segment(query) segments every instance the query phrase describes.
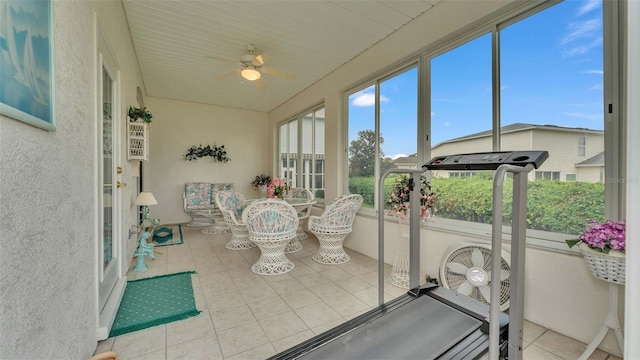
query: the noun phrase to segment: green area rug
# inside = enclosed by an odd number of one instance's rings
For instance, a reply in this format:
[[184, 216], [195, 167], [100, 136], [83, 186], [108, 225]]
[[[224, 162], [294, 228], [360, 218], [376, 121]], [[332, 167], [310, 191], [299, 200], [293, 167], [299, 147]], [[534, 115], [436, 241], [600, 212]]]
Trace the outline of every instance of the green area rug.
[[196, 271], [191, 271], [134, 280], [128, 282], [119, 308], [116, 315], [109, 337], [113, 337], [135, 331], [184, 319], [195, 316], [202, 312], [196, 309], [191, 277]]
[[181, 225], [162, 225], [155, 229], [152, 240], [155, 246], [161, 246], [176, 245], [184, 243], [183, 238], [182, 229]]

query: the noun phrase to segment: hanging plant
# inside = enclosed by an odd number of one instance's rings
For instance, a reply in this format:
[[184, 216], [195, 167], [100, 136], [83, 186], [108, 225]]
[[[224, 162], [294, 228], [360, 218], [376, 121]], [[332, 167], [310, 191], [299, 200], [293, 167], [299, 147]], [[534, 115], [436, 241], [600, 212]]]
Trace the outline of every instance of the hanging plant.
[[196, 160], [203, 157], [209, 156], [213, 158], [215, 162], [227, 162], [230, 160], [227, 155], [224, 145], [219, 147], [215, 144], [212, 146], [208, 145], [204, 147], [201, 145], [197, 146], [193, 146], [188, 149], [187, 154], [185, 154], [185, 159], [189, 161]]
[[143, 121], [148, 124], [152, 122], [153, 115], [152, 114], [149, 109], [145, 107], [141, 108], [130, 106], [128, 110], [128, 115], [130, 119], [130, 121], [134, 122], [138, 120], [136, 119], [140, 119]]

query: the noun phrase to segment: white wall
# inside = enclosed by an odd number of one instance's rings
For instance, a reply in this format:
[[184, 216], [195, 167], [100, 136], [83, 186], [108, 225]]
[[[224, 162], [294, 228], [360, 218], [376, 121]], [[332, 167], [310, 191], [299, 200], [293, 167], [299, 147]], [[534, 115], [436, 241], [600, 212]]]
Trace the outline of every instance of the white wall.
[[[120, 2], [54, 1], [55, 100], [57, 132], [48, 132], [0, 115], [0, 290], [0, 357], [8, 359], [81, 359], [90, 357], [96, 348], [97, 306], [96, 266], [97, 262], [96, 216], [97, 182], [95, 161], [97, 132], [96, 125], [96, 42], [93, 18], [94, 8], [101, 23], [109, 26], [106, 36], [122, 71], [123, 88], [122, 95], [125, 102], [135, 101], [135, 86], [141, 82], [125, 19]], [[125, 207], [123, 216], [127, 219], [130, 210]], [[131, 196], [126, 190], [121, 193], [124, 198]]]
[[[148, 97], [145, 105], [154, 113], [153, 122], [149, 130], [150, 150], [149, 161], [143, 162], [143, 191], [152, 191], [159, 204], [150, 207], [150, 217], [159, 218], [162, 224], [188, 223], [191, 219], [184, 211], [182, 196], [185, 182], [192, 181], [234, 183], [234, 187], [248, 198], [258, 198], [258, 193], [249, 185], [255, 176], [262, 173], [269, 173], [269, 148], [268, 117], [266, 113], [212, 105], [208, 105], [160, 98]], [[224, 145], [230, 161], [226, 163], [214, 162], [211, 157], [201, 158], [196, 161], [186, 161], [184, 155], [191, 146]]]
[[[451, 1], [441, 3], [418, 19], [393, 34], [271, 112], [269, 116], [272, 127], [294, 114], [323, 99], [326, 110], [326, 124], [325, 141], [327, 173], [326, 198], [332, 198], [346, 190], [345, 177], [345, 107], [343, 96], [345, 91], [408, 58], [412, 57], [462, 29], [466, 25], [498, 11], [504, 11], [514, 4], [510, 1], [479, 1], [475, 2]], [[591, 278], [581, 257], [528, 248], [527, 256], [525, 293], [541, 302], [525, 301], [525, 318], [587, 343], [591, 341], [603, 321], [607, 311], [607, 286], [604, 282]], [[441, 258], [448, 245], [465, 238], [459, 234], [438, 233], [422, 230], [422, 273], [437, 274]], [[344, 245], [377, 259], [377, 220], [359, 215], [354, 225], [354, 229]], [[395, 250], [390, 236], [396, 233], [395, 225], [389, 224], [385, 229], [388, 247], [385, 252], [386, 263], [392, 263]], [[610, 333], [600, 348], [615, 354], [619, 354], [615, 340]]]

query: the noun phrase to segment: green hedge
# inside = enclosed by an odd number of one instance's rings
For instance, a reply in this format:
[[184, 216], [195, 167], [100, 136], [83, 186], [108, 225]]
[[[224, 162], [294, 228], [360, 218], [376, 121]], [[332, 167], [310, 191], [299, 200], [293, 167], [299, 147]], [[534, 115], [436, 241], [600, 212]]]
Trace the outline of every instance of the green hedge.
[[[538, 180], [528, 182], [527, 220], [529, 229], [571, 234], [581, 234], [587, 225], [591, 220], [604, 221], [604, 183], [567, 182]], [[466, 178], [435, 178], [431, 180], [432, 190], [437, 195], [436, 208], [438, 217], [448, 218], [490, 224], [492, 220], [492, 195], [493, 183], [491, 177], [482, 175]], [[366, 207], [374, 207], [374, 179], [370, 177], [351, 178], [349, 185], [350, 192], [363, 195]], [[506, 178], [504, 185], [504, 214], [505, 224], [511, 224], [512, 179]], [[385, 181], [385, 199], [390, 193], [396, 177], [389, 175]]]

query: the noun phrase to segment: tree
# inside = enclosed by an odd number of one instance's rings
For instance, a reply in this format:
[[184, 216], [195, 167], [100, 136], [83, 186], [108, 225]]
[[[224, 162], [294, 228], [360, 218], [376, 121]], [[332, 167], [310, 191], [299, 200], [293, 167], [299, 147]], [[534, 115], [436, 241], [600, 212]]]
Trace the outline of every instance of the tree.
[[[363, 130], [358, 132], [358, 139], [351, 141], [349, 149], [349, 177], [368, 177], [374, 175], [375, 163], [375, 153], [376, 139], [375, 132], [371, 130]], [[384, 156], [381, 146], [385, 140], [380, 135], [379, 144], [379, 156], [381, 160]]]

